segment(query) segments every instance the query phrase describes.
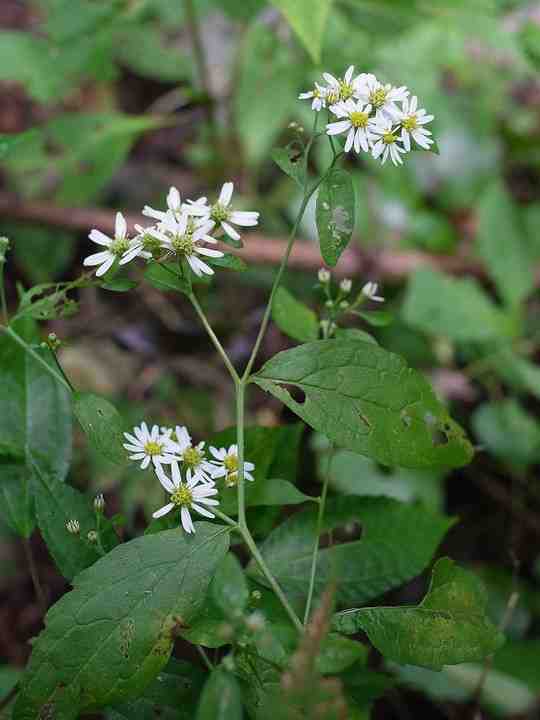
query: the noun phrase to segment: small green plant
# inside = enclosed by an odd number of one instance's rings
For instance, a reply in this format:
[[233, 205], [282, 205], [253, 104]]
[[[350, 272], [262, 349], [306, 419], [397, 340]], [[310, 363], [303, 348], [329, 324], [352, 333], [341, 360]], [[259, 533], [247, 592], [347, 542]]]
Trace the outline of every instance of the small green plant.
[[[220, 268], [242, 269], [243, 263], [226, 246], [243, 247], [239, 228], [257, 225], [260, 213], [236, 208], [231, 181], [224, 184], [217, 199], [182, 200], [177, 188], [170, 189], [165, 210], [144, 207], [143, 214], [154, 222], [130, 235], [122, 213], [117, 214], [114, 238], [94, 228], [88, 237], [100, 248], [83, 262], [97, 270], [72, 282], [37, 286], [22, 294], [17, 312], [10, 318], [3, 298], [2, 368], [16, 377], [9, 401], [14, 410], [0, 449], [14, 481], [7, 486], [10, 524], [27, 539], [37, 523], [56, 564], [74, 587], [47, 612], [46, 627], [36, 640], [13, 712], [15, 720], [49, 717], [65, 720], [106, 707], [109, 715], [131, 713], [132, 706], [187, 707], [198, 719], [276, 716], [276, 695], [288, 700], [278, 711], [284, 717], [344, 718], [361, 711], [391, 682], [390, 676], [367, 668], [367, 645], [354, 637], [361, 630], [387, 661], [436, 669], [453, 664], [484, 660], [501, 645], [502, 635], [486, 616], [486, 594], [478, 579], [446, 557], [434, 564], [430, 588], [420, 604], [402, 607], [366, 607], [367, 603], [425, 571], [454, 519], [425, 508], [382, 497], [340, 497], [329, 494], [329, 472], [324, 476], [321, 497], [308, 497], [294, 485], [299, 439], [298, 427], [245, 427], [246, 394], [257, 387], [274, 396], [336, 448], [343, 448], [394, 468], [455, 468], [471, 462], [473, 447], [424, 378], [398, 356], [382, 348], [365, 330], [341, 323], [347, 317], [374, 325], [387, 324], [391, 315], [369, 304], [385, 302], [374, 281], [363, 282], [360, 291], [346, 278], [335, 289], [329, 269], [320, 269], [317, 288], [322, 302], [320, 317], [282, 288], [283, 275], [309, 200], [318, 192], [316, 213], [322, 259], [333, 268], [354, 232], [355, 204], [353, 182], [342, 161], [348, 151], [401, 165], [414, 144], [424, 151], [435, 147], [426, 125], [433, 120], [404, 86], [397, 88], [349, 68], [341, 79], [328, 75], [303, 97], [311, 100], [314, 113], [311, 133], [298, 133], [294, 146], [273, 151], [276, 162], [303, 189], [303, 199], [269, 297], [255, 344], [244, 369], [235, 367], [205, 315], [197, 290]], [[160, 290], [182, 294], [193, 307], [230, 376], [236, 397], [236, 427], [203, 441], [193, 440], [187, 426], [161, 427], [145, 420], [127, 433], [119, 412], [105, 399], [75, 390], [58, 361], [56, 335], [39, 344], [34, 321], [77, 311], [71, 292], [88, 284], [125, 293], [135, 289], [125, 267], [137, 260], [145, 263], [144, 280]], [[96, 450], [112, 461], [124, 465], [129, 459], [152, 471], [166, 497], [142, 535], [121, 544], [101, 494], [91, 503], [65, 480], [71, 461], [72, 412]], [[262, 341], [272, 318], [298, 344], [256, 367]], [[251, 510], [258, 506], [298, 506], [298, 511], [266, 530], [250, 526]], [[196, 646], [208, 671], [170, 659], [174, 642], [179, 636]], [[316, 143], [330, 142], [331, 161], [319, 178], [310, 176], [310, 157]], [[322, 115], [328, 114], [324, 130], [317, 129]], [[0, 243], [2, 270], [7, 243]]]

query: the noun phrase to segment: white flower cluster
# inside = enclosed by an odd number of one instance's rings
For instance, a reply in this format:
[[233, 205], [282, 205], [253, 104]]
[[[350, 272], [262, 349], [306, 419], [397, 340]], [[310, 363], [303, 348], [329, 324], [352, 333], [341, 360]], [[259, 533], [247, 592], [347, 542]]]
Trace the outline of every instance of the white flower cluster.
[[389, 84], [382, 84], [372, 73], [364, 73], [354, 76], [354, 66], [350, 66], [342, 78], [337, 78], [327, 72], [322, 74], [327, 85], [315, 83], [314, 89], [300, 94], [298, 98], [312, 100], [312, 109], [318, 112], [325, 108], [338, 119], [327, 124], [326, 131], [328, 135], [347, 134], [344, 149], [348, 153], [352, 148], [357, 153], [363, 152], [370, 153], [375, 158], [380, 158], [383, 164], [390, 158], [395, 166], [403, 163], [401, 155], [411, 151], [411, 140], [427, 151], [433, 143], [430, 131], [423, 126], [433, 120], [435, 116], [427, 114], [426, 110], [418, 108], [417, 96], [411, 96], [406, 86], [396, 87]]
[[148, 260], [160, 256], [176, 256], [187, 261], [191, 269], [197, 276], [214, 274], [214, 270], [202, 258], [223, 258], [223, 252], [205, 246], [217, 243], [215, 235], [224, 233], [233, 241], [240, 242], [241, 236], [234, 226], [251, 227], [258, 224], [259, 212], [233, 210], [231, 203], [234, 187], [232, 182], [227, 182], [222, 187], [218, 200], [211, 205], [205, 196], [193, 201], [188, 199], [184, 204], [177, 188], [171, 187], [167, 195], [167, 210], [157, 210], [145, 205], [142, 214], [157, 221], [154, 225], [147, 227], [135, 225], [136, 236], [129, 238], [125, 219], [119, 211], [116, 216], [115, 231], [113, 238], [94, 228], [88, 238], [105, 249], [87, 257], [84, 261], [84, 266], [98, 266], [96, 276], [102, 276], [111, 268], [116, 260], [123, 265], [138, 257]]
[[[237, 445], [232, 445], [228, 448], [209, 447], [212, 459], [206, 459], [205, 441], [194, 445], [188, 429], [184, 426], [177, 426], [173, 428], [153, 426], [150, 430], [143, 421], [140, 426], [134, 427], [133, 434], [124, 433], [127, 442], [123, 447], [130, 452], [129, 459], [141, 461], [140, 468], [145, 469], [152, 463], [155, 473], [161, 484], [170, 495], [169, 502], [153, 514], [153, 518], [159, 518], [176, 508], [180, 508], [181, 523], [185, 531], [189, 533], [195, 532], [190, 512], [193, 510], [206, 517], [215, 518], [214, 514], [204, 506], [217, 506], [220, 502], [212, 496], [218, 495], [218, 490], [215, 486], [216, 479], [223, 478], [227, 488], [237, 485], [239, 465]], [[244, 478], [250, 481], [254, 480], [253, 472], [255, 468], [254, 463], [244, 462]], [[171, 470], [170, 477], [165, 471], [163, 466], [170, 466]]]

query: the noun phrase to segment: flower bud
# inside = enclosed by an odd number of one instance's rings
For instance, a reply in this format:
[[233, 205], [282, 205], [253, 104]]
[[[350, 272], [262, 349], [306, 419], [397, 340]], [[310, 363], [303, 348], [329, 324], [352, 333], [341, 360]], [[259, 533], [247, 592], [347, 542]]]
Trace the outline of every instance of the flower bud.
[[343, 310], [346, 310], [349, 306], [349, 302], [345, 300], [344, 300], [339, 303], [339, 308]]
[[347, 294], [351, 291], [352, 285], [352, 280], [348, 278], [344, 278], [340, 283], [340, 288], [343, 293]]
[[330, 280], [330, 272], [325, 268], [320, 268], [318, 272], [318, 279], [320, 283], [325, 284], [329, 282]]
[[251, 593], [251, 597], [252, 601], [256, 602], [260, 601], [262, 597], [262, 593], [258, 590], [253, 590]]
[[255, 611], [245, 618], [245, 622], [246, 626], [249, 630], [253, 632], [257, 632], [262, 631], [265, 627], [265, 619], [262, 613]]
[[49, 349], [54, 352], [60, 347], [61, 343], [61, 342], [56, 334], [57, 333], [49, 333], [47, 337], [46, 344]]
[[8, 238], [6, 237], [0, 237], [0, 265], [5, 263], [6, 259], [6, 254], [10, 247]]
[[92, 544], [96, 544], [98, 539], [98, 536], [96, 531], [94, 530], [90, 530], [87, 534], [87, 540]]
[[71, 519], [66, 522], [66, 528], [69, 533], [75, 535], [79, 535], [80, 533], [80, 526], [79, 522], [75, 519]]
[[94, 499], [94, 508], [95, 512], [99, 513], [103, 513], [105, 506], [105, 501], [103, 493], [99, 493]]

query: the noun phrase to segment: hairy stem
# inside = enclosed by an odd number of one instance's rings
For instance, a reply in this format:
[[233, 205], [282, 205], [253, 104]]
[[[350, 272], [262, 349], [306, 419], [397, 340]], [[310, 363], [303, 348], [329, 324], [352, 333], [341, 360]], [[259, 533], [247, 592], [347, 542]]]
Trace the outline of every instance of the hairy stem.
[[39, 605], [43, 616], [47, 611], [47, 603], [46, 596], [40, 581], [31, 546], [28, 538], [23, 538], [23, 545], [35, 593]]
[[52, 367], [23, 339], [9, 326], [0, 326], [0, 330], [10, 337], [18, 344], [37, 362], [52, 376], [71, 393], [72, 392], [72, 388], [67, 380]]
[[218, 338], [211, 327], [205, 314], [196, 297], [192, 292], [188, 296], [196, 312], [212, 342], [215, 348], [221, 357], [235, 385], [238, 385], [240, 379], [226, 352]]
[[318, 556], [320, 535], [322, 530], [329, 482], [330, 474], [330, 470], [333, 454], [333, 448], [331, 447], [329, 452], [327, 469], [324, 477], [322, 491], [319, 500], [319, 504], [314, 545], [313, 549], [311, 567], [309, 586], [304, 616], [304, 625], [308, 624], [314, 592]]

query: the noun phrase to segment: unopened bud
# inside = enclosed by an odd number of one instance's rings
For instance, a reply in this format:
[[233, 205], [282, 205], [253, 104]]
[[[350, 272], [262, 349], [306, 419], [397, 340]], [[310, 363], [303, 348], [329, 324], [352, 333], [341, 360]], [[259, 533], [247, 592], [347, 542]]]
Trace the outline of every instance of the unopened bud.
[[0, 237], [0, 264], [1, 264], [5, 263], [7, 251], [9, 250], [9, 241], [7, 237]]
[[258, 590], [253, 590], [251, 593], [251, 599], [256, 602], [260, 601], [262, 597], [262, 593]]
[[297, 122], [295, 121], [293, 121], [289, 123], [288, 128], [293, 130], [298, 128], [299, 126]]
[[320, 268], [318, 272], [318, 279], [320, 283], [325, 284], [329, 282], [331, 276], [329, 271], [325, 268]]
[[343, 293], [347, 294], [351, 291], [352, 285], [352, 280], [348, 278], [344, 278], [340, 283], [340, 288]]
[[265, 619], [261, 612], [255, 611], [248, 616], [245, 620], [246, 627], [253, 632], [258, 632], [263, 630], [265, 626]]
[[339, 305], [340, 309], [344, 310], [348, 308], [349, 306], [349, 302], [345, 300], [344, 300], [339, 303]]
[[79, 535], [80, 531], [80, 526], [79, 522], [75, 519], [71, 519], [66, 522], [66, 528], [69, 533], [75, 535]]
[[54, 352], [60, 347], [61, 343], [61, 342], [56, 334], [57, 333], [49, 333], [47, 337], [46, 345]]
[[99, 493], [94, 499], [94, 508], [95, 512], [99, 513], [103, 513], [105, 506], [105, 499], [103, 493]]
[[98, 536], [96, 530], [92, 530], [87, 533], [87, 537], [88, 541], [92, 544], [96, 544], [98, 539]]

